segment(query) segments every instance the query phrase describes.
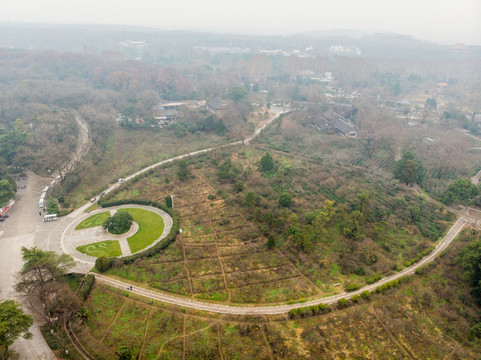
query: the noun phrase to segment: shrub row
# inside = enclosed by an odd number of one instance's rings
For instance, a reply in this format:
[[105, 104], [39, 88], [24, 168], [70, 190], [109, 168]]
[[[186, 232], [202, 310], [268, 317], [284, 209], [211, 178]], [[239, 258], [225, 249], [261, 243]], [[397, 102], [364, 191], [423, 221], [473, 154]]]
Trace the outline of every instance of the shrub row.
[[321, 304], [309, 306], [307, 307], [303, 307], [292, 309], [289, 311], [288, 315], [290, 319], [307, 317], [310, 316], [326, 313], [330, 311], [331, 310], [328, 304], [325, 304], [321, 303]]
[[130, 256], [126, 257], [119, 258], [119, 260], [125, 264], [129, 264], [140, 258], [149, 257], [154, 255], [167, 248], [170, 244], [174, 242], [179, 230], [180, 220], [176, 212], [162, 204], [155, 201], [152, 201], [140, 199], [128, 199], [126, 200], [122, 200], [104, 201], [100, 204], [103, 208], [107, 207], [123, 205], [128, 204], [136, 204], [150, 206], [158, 208], [164, 211], [169, 214], [172, 218], [173, 222], [172, 227], [169, 233], [166, 237], [150, 248], [146, 250]]
[[[364, 290], [361, 294], [357, 294], [351, 297], [352, 302], [344, 298], [340, 298], [337, 303], [337, 308], [344, 308], [349, 306], [354, 303], [358, 303], [361, 298], [368, 300], [372, 294], [379, 294], [393, 287], [397, 287], [401, 283], [409, 281], [409, 277], [405, 276], [402, 278], [390, 281], [378, 287], [371, 292], [368, 290]], [[316, 315], [326, 313], [332, 310], [332, 307], [326, 304], [317, 305], [292, 309], [289, 311], [288, 315], [290, 319], [302, 318]]]
[[393, 287], [397, 287], [400, 283], [408, 281], [408, 277], [406, 276], [402, 277], [402, 278], [390, 281], [382, 285], [377, 287], [372, 293], [381, 293]]
[[71, 213], [74, 209], [75, 208], [70, 208], [68, 209], [64, 209], [60, 210], [57, 214], [57, 216], [62, 217], [60, 216], [65, 216]]
[[416, 263], [433, 251], [435, 248], [435, 246], [433, 245], [419, 253], [414, 257], [410, 259], [405, 261], [403, 265], [399, 265], [396, 267], [396, 271], [400, 271], [405, 268], [410, 266]]
[[87, 275], [83, 283], [79, 289], [78, 288], [77, 294], [79, 297], [85, 301], [89, 295], [92, 289], [95, 282], [95, 276], [91, 274], [90, 274], [88, 275]]
[[345, 290], [349, 292], [351, 292], [359, 289], [360, 288], [360, 284], [356, 283], [347, 283], [345, 287]]
[[375, 274], [373, 275], [366, 280], [367, 284], [372, 284], [382, 279], [384, 277], [380, 274]]

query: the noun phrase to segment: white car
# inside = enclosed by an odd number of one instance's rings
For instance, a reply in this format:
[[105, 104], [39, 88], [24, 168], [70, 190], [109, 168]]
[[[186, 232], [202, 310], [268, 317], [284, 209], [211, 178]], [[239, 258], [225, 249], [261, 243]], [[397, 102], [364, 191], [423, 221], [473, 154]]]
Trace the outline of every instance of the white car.
[[118, 178], [118, 182], [119, 184], [124, 183], [124, 179], [120, 178], [119, 180]]

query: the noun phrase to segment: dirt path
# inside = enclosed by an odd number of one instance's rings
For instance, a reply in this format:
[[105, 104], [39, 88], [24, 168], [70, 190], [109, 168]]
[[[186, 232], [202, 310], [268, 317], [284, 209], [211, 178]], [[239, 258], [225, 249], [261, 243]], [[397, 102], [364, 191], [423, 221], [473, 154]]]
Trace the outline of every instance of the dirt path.
[[389, 330], [376, 312], [373, 303], [370, 304], [370, 309], [372, 313], [378, 322], [384, 330], [391, 340], [404, 354], [407, 357], [411, 359], [415, 359], [414, 358], [410, 352], [397, 340], [390, 330]]

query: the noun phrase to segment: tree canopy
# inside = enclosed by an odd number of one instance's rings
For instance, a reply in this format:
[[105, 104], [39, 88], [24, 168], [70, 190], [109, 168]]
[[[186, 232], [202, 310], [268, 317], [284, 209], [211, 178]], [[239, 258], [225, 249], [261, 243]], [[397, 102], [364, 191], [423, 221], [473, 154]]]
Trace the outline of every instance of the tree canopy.
[[189, 177], [191, 176], [191, 172], [189, 168], [188, 163], [184, 160], [183, 160], [179, 162], [178, 166], [178, 170], [176, 174], [179, 180], [184, 181]]
[[477, 238], [471, 242], [460, 251], [457, 258], [463, 269], [463, 275], [470, 283], [473, 288], [472, 293], [477, 300], [478, 303], [481, 304], [481, 238]]
[[1, 166], [1, 153], [0, 156], [0, 208], [8, 204], [9, 200], [14, 198], [17, 190], [17, 186], [15, 181], [12, 176], [8, 172], [6, 166]]
[[470, 201], [475, 198], [478, 194], [478, 190], [474, 184], [472, 183], [470, 179], [464, 178], [455, 180], [448, 188], [445, 193], [443, 197], [443, 202], [446, 204], [458, 203], [468, 205]]
[[37, 296], [41, 302], [45, 303], [47, 293], [46, 285], [65, 274], [75, 264], [73, 259], [70, 255], [64, 254], [60, 255], [52, 251], [44, 251], [34, 247], [30, 249], [22, 247], [22, 258], [24, 263], [19, 275], [19, 280], [15, 286], [16, 291], [26, 296]]
[[291, 194], [285, 192], [281, 194], [279, 198], [279, 205], [287, 208], [291, 206], [292, 202], [292, 198]]
[[24, 145], [27, 139], [28, 135], [27, 129], [25, 125], [21, 119], [17, 119], [14, 124], [12, 129], [0, 135], [0, 157], [3, 157], [7, 165], [11, 165], [14, 161], [15, 156], [20, 146]]
[[267, 153], [261, 158], [260, 163], [259, 170], [262, 172], [267, 173], [272, 172], [274, 169], [274, 161], [272, 157], [269, 153]]
[[415, 158], [412, 152], [408, 151], [403, 155], [402, 159], [395, 163], [394, 176], [407, 185], [415, 183], [421, 183], [423, 179], [424, 175], [424, 170], [419, 159]]
[[32, 338], [32, 334], [28, 330], [33, 324], [33, 318], [29, 315], [24, 314], [19, 304], [12, 300], [8, 300], [0, 302], [0, 359], [9, 359], [8, 349], [11, 344], [20, 336], [26, 339]]
[[57, 199], [53, 197], [49, 197], [47, 201], [46, 208], [47, 214], [56, 214], [60, 211], [59, 206]]
[[133, 219], [131, 215], [126, 211], [117, 211], [112, 217], [108, 217], [103, 224], [103, 228], [109, 230], [107, 231], [113, 234], [122, 234], [129, 230], [132, 224]]
[[236, 103], [244, 99], [247, 95], [247, 91], [242, 87], [238, 86], [234, 86], [229, 89], [228, 97]]
[[15, 194], [15, 190], [11, 183], [7, 179], [4, 179], [0, 180], [0, 207], [2, 207], [6, 205], [10, 200], [10, 199], [14, 198]]

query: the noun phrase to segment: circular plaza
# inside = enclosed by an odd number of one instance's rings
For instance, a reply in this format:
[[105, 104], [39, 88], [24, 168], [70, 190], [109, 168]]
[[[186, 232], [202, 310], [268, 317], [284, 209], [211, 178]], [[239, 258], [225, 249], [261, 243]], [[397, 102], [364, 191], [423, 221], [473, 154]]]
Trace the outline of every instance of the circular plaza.
[[[172, 218], [166, 212], [154, 207], [141, 205], [129, 204], [99, 209], [85, 214], [75, 219], [65, 230], [62, 235], [62, 247], [64, 252], [83, 262], [95, 263], [96, 258], [104, 256], [109, 257], [125, 257], [148, 249], [156, 244], [168, 235], [172, 226]], [[128, 212], [132, 217], [132, 222], [129, 229], [125, 233], [117, 235], [111, 233], [102, 226], [106, 220], [112, 217], [119, 212]]]

